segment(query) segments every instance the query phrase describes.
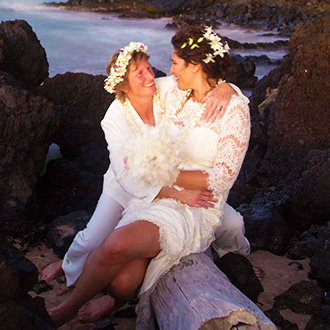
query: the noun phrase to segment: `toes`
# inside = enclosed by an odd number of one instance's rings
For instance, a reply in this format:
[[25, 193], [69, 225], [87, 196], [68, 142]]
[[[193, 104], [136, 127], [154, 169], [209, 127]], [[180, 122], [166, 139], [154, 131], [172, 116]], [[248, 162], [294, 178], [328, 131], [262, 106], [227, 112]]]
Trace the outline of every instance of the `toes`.
[[78, 314], [78, 320], [83, 323], [93, 322], [92, 321], [92, 317], [90, 307], [90, 302], [88, 302], [85, 304], [79, 309]]
[[82, 323], [88, 323], [90, 318], [89, 315], [83, 314], [78, 314], [78, 320]]
[[264, 276], [265, 276], [265, 272], [261, 269], [257, 268], [254, 267], [253, 269], [255, 274], [259, 280], [259, 281], [263, 280]]

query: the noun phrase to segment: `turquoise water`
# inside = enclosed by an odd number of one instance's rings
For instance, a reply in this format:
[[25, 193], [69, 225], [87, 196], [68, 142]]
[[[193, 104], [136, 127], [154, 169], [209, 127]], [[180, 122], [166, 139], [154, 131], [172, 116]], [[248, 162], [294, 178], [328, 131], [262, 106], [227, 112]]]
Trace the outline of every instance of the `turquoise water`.
[[[40, 0], [0, 0], [0, 21], [24, 19], [31, 25], [46, 52], [50, 67], [50, 76], [67, 72], [83, 72], [93, 74], [105, 74], [105, 67], [113, 51], [132, 41], [141, 41], [148, 45], [152, 65], [168, 74], [170, 66], [170, 59], [172, 48], [170, 42], [171, 38], [175, 31], [171, 29], [166, 29], [165, 25], [171, 20], [166, 18], [158, 19], [119, 19], [116, 15], [71, 11], [39, 5]], [[233, 39], [243, 42], [271, 42], [282, 38], [275, 36], [263, 36], [261, 32], [248, 31], [235, 26], [225, 26], [218, 30], [221, 34]], [[243, 55], [258, 55], [265, 54], [274, 59], [282, 58], [284, 52], [266, 52], [253, 51], [239, 51]], [[259, 78], [268, 72], [273, 66], [259, 66], [256, 72]]]

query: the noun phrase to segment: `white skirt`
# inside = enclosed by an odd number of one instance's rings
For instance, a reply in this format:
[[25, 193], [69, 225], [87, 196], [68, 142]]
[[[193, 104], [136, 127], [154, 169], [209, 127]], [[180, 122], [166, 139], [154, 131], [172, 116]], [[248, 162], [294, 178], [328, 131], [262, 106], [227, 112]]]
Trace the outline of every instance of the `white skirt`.
[[215, 239], [215, 231], [221, 224], [224, 217], [224, 212], [225, 198], [219, 198], [215, 208], [210, 209], [196, 208], [190, 207], [174, 199], [157, 199], [150, 203], [143, 201], [139, 199], [133, 198], [125, 210], [124, 215], [117, 227], [118, 228], [137, 221], [144, 220], [153, 223], [159, 227], [161, 252], [152, 259], [147, 269], [145, 277], [139, 294], [141, 294], [151, 288], [160, 276], [171, 268], [173, 265], [178, 264], [181, 258], [190, 254], [204, 252]]

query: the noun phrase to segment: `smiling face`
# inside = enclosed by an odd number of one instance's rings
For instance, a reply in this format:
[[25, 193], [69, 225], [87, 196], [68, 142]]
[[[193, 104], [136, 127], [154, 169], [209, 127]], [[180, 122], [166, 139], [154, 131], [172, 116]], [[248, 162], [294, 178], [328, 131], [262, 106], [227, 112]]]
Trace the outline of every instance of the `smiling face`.
[[133, 97], [140, 96], [138, 97], [151, 96], [156, 93], [156, 88], [154, 80], [154, 74], [152, 68], [150, 64], [146, 59], [142, 59], [137, 66], [135, 63], [130, 64], [130, 69], [127, 75], [128, 83], [128, 88], [122, 89], [127, 95], [128, 97], [133, 96]]
[[179, 89], [184, 90], [191, 88], [192, 88], [191, 83], [194, 79], [194, 73], [193, 71], [195, 66], [191, 63], [186, 63], [184, 59], [180, 58], [177, 54], [175, 50], [174, 50], [172, 54], [172, 64], [170, 72], [170, 74], [173, 74], [176, 78], [177, 83]]

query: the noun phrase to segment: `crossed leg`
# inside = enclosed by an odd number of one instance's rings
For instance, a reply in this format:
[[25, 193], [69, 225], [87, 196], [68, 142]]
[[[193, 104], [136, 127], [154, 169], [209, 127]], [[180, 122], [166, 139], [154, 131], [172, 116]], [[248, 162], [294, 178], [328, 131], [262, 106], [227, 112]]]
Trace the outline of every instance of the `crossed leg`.
[[122, 227], [121, 227], [110, 234], [99, 247], [91, 253], [86, 262], [82, 273], [80, 276], [76, 286], [70, 296], [62, 303], [58, 306], [49, 310], [50, 317], [59, 327], [67, 322], [75, 316], [80, 308], [96, 294], [106, 287], [111, 283], [130, 260], [138, 258], [151, 258], [156, 256], [160, 252], [159, 233], [159, 227], [147, 221], [138, 221]]
[[123, 207], [111, 196], [105, 193], [102, 193], [98, 201], [96, 208], [85, 229], [78, 232], [64, 257], [63, 262], [59, 261], [48, 265], [42, 270], [40, 280], [44, 280], [48, 283], [65, 273], [68, 286], [72, 285], [78, 278], [82, 270], [84, 264], [88, 256], [96, 247], [100, 245], [110, 232], [112, 232], [122, 217]]
[[92, 300], [88, 302], [79, 310], [78, 315], [79, 320], [84, 323], [95, 322], [103, 316], [112, 313], [134, 297], [138, 288], [143, 281], [146, 270], [150, 260], [145, 258], [134, 259], [127, 263], [124, 267], [107, 288], [110, 295], [105, 295], [97, 299]]

